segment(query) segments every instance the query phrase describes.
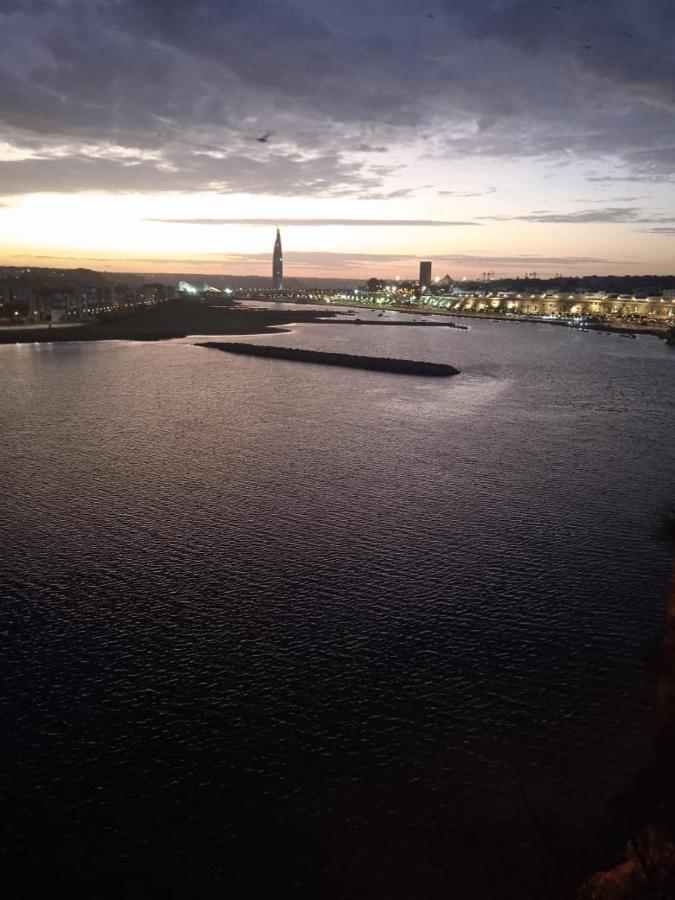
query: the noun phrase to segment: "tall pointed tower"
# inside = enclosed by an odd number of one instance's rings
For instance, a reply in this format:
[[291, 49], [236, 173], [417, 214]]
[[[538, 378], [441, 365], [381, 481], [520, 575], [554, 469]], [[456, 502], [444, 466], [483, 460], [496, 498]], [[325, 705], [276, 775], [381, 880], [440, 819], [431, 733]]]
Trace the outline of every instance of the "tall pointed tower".
[[273, 290], [279, 291], [283, 290], [283, 258], [280, 231], [277, 229], [274, 247], [273, 261], [272, 286]]

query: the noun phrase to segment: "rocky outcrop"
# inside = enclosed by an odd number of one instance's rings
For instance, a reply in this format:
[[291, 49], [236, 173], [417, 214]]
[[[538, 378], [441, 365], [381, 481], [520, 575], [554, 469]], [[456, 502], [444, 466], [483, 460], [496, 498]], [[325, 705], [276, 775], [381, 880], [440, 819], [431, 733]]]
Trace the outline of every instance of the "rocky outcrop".
[[628, 841], [624, 861], [611, 870], [598, 873], [585, 884], [577, 895], [577, 900], [675, 900], [675, 514], [672, 509], [663, 514], [658, 536], [672, 545], [674, 555], [671, 581], [666, 612], [662, 654], [655, 708], [656, 739], [651, 757], [637, 774], [631, 789], [620, 799], [617, 808], [624, 823], [623, 833], [633, 835]]
[[674, 896], [675, 882], [675, 845], [669, 833], [657, 826], [649, 826], [642, 831], [638, 837], [630, 841], [627, 848], [625, 862], [609, 871], [596, 874], [578, 893], [577, 900], [646, 900], [668, 900]]

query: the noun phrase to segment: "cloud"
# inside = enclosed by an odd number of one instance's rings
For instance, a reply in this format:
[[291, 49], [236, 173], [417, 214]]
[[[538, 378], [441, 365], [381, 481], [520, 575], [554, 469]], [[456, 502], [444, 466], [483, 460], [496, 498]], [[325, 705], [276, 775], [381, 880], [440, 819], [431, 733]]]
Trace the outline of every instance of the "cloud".
[[182, 192], [199, 191], [265, 193], [286, 196], [306, 193], [327, 196], [338, 196], [359, 191], [364, 197], [379, 196], [377, 188], [380, 180], [362, 172], [358, 166], [337, 154], [270, 153], [265, 159], [239, 153], [224, 154], [221, 159], [172, 146], [160, 160], [125, 155], [103, 157], [75, 151], [69, 154], [31, 157], [17, 160], [0, 160], [0, 195], [48, 192], [78, 192], [91, 191], [128, 192]]
[[590, 203], [632, 203], [645, 198], [642, 196], [616, 196], [618, 197], [590, 198], [587, 197], [583, 198], [577, 198], [576, 202], [587, 204]]
[[497, 189], [493, 186], [479, 191], [466, 191], [444, 190], [437, 191], [440, 196], [451, 196], [461, 198], [469, 198], [485, 196], [495, 193]]
[[226, 226], [230, 225], [303, 227], [340, 226], [357, 227], [361, 226], [376, 227], [437, 227], [460, 226], [477, 226], [481, 223], [469, 221], [394, 219], [353, 219], [331, 218], [305, 218], [285, 219], [263, 218], [195, 218], [191, 219], [159, 218], [145, 219], [150, 222], [170, 224], [215, 226]]
[[[450, 266], [454, 265], [516, 268], [523, 267], [570, 267], [611, 264], [616, 263], [616, 260], [585, 256], [501, 255], [465, 254], [451, 254], [435, 255], [425, 256], [438, 266]], [[294, 252], [284, 252], [285, 263], [291, 268], [315, 268], [323, 270], [348, 268], [357, 269], [370, 269], [374, 266], [383, 264], [391, 267], [397, 264], [417, 264], [419, 256], [412, 254], [328, 252], [318, 251]], [[269, 253], [229, 255], [228, 261], [269, 262]]]
[[[305, 271], [339, 271], [347, 268], [362, 275], [379, 266], [385, 266], [390, 270], [397, 266], [417, 266], [419, 256], [412, 254], [307, 251], [303, 252], [284, 252], [285, 263], [289, 274], [300, 274]], [[212, 272], [224, 271], [233, 266], [246, 265], [256, 271], [259, 265], [268, 271], [270, 258], [270, 253], [250, 253], [220, 254], [210, 253], [187, 258], [143, 257], [126, 258], [105, 256], [64, 256], [46, 255], [38, 256], [25, 254], [16, 258], [22, 258], [83, 263], [94, 263], [98, 265], [146, 265], [210, 267]], [[587, 256], [506, 255], [452, 254], [448, 255], [431, 255], [427, 257], [438, 267], [451, 267], [455, 265], [480, 268], [520, 269], [533, 267], [563, 269], [597, 265], [601, 266], [619, 264], [618, 260]]]
[[658, 171], [651, 174], [644, 174], [634, 173], [616, 176], [588, 176], [587, 181], [594, 183], [624, 183], [628, 182], [642, 184], [652, 184], [667, 183], [675, 180], [675, 173], [670, 173]]
[[599, 209], [582, 210], [574, 212], [535, 211], [529, 214], [517, 216], [500, 216], [480, 217], [481, 219], [493, 221], [520, 221], [545, 224], [641, 224], [673, 220], [673, 216], [653, 216], [636, 207], [607, 207]]
[[[138, 190], [147, 178], [148, 190], [208, 190], [289, 193], [326, 196], [341, 192], [386, 197], [388, 169], [377, 169], [372, 158], [388, 161], [401, 148], [414, 148], [426, 134], [425, 154], [440, 160], [485, 157], [571, 162], [597, 160], [613, 168], [611, 176], [595, 175], [592, 180], [669, 181], [675, 169], [675, 57], [672, 52], [672, 5], [670, 0], [607, 0], [603, 3], [565, 0], [561, 8], [534, 0], [477, 3], [473, 0], [434, 0], [432, 21], [414, 0], [389, 0], [385, 16], [380, 5], [354, 0], [200, 0], [191, 4], [180, 0], [4, 0], [0, 5], [0, 120], [5, 141], [46, 158], [57, 151], [72, 163], [13, 168], [23, 193], [33, 190]], [[156, 155], [156, 162], [144, 159], [135, 173], [112, 163], [99, 169], [87, 160], [113, 148], [136, 148]], [[252, 139], [263, 131], [274, 131], [270, 144], [256, 146]], [[2, 190], [12, 192], [7, 168]], [[211, 156], [197, 159], [206, 145]]]

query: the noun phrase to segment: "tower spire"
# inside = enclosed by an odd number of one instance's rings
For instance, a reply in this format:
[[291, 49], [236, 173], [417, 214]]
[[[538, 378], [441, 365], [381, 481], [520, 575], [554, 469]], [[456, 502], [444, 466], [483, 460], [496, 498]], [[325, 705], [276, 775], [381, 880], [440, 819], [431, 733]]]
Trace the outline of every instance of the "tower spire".
[[283, 290], [283, 257], [280, 230], [277, 228], [274, 246], [273, 259], [272, 284], [273, 290], [278, 291]]

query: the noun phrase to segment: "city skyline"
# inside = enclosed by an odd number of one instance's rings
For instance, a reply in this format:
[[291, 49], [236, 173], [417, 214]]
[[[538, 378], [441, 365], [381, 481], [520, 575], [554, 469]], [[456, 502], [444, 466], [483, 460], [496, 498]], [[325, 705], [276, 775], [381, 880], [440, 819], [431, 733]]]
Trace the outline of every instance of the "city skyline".
[[420, 258], [432, 261], [436, 274], [475, 278], [487, 270], [498, 274], [666, 274], [673, 270], [675, 231], [675, 114], [672, 11], [665, 0], [585, 2], [578, 0], [547, 6], [523, 0], [484, 4], [430, 2], [423, 10], [409, 0], [388, 3], [386, 17], [379, 2], [331, 4], [328, 0], [224, 5], [210, 0], [190, 9], [176, 2], [64, 0], [51, 6], [13, 1], [0, 6], [4, 93], [0, 101], [0, 265], [82, 266], [106, 270], [268, 275], [270, 227], [280, 225], [287, 236], [286, 273], [295, 277], [415, 278]]

